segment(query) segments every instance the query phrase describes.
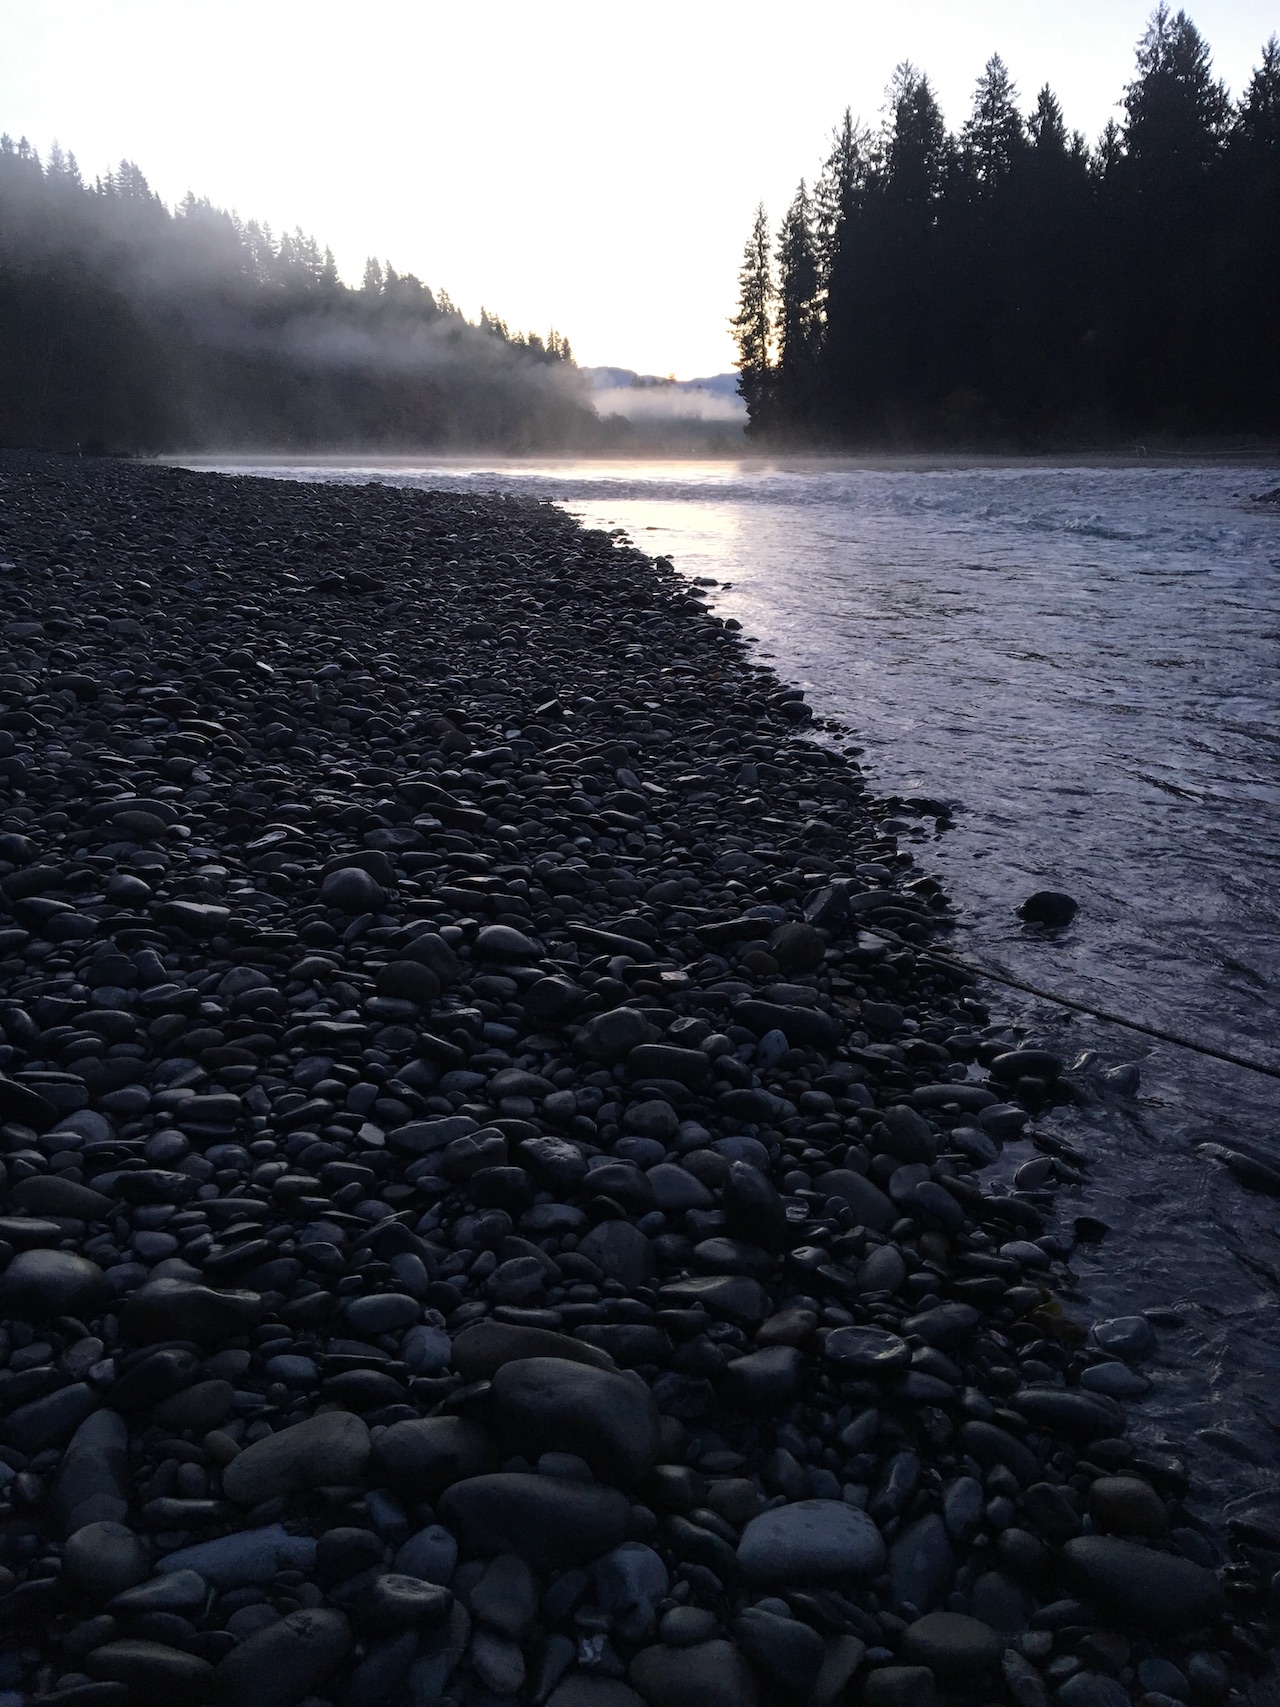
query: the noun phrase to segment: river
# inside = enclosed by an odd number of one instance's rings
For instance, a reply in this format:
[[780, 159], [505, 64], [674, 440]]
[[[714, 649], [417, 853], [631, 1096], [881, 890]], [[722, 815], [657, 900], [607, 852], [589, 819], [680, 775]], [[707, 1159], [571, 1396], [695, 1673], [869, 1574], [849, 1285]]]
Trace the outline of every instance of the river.
[[[949, 801], [954, 826], [937, 833], [930, 818], [901, 837], [921, 867], [941, 878], [958, 910], [957, 951], [986, 956], [1037, 987], [1280, 1068], [1280, 507], [1252, 501], [1277, 483], [1276, 469], [1255, 466], [925, 462], [225, 462], [195, 458], [186, 465], [288, 477], [516, 491], [556, 500], [590, 526], [623, 530], [644, 552], [669, 554], [682, 574], [708, 579], [711, 608], [742, 623], [759, 656], [806, 693], [817, 714], [846, 724], [876, 792]], [[1280, 1518], [1280, 1243], [1274, 1199], [1245, 1190], [1200, 1145], [1243, 1143], [1280, 1164], [1277, 1080], [991, 984], [992, 1015], [1020, 1023], [1071, 1059], [1086, 1049], [1142, 1069], [1137, 1097], [1053, 1113], [1051, 1129], [1094, 1158], [1089, 1185], [1063, 1190], [1063, 1214], [1097, 1216], [1111, 1229], [1099, 1245], [1078, 1247], [1082, 1316], [1153, 1311], [1158, 1343], [1151, 1394], [1134, 1408], [1133, 1432], [1190, 1460], [1197, 1483], [1192, 1505], [1207, 1522], [1259, 1505]], [[1037, 887], [1067, 890], [1081, 905], [1071, 927], [1050, 935], [1021, 925], [1016, 905]], [[1007, 1148], [1007, 1170], [1033, 1153], [1027, 1143]]]

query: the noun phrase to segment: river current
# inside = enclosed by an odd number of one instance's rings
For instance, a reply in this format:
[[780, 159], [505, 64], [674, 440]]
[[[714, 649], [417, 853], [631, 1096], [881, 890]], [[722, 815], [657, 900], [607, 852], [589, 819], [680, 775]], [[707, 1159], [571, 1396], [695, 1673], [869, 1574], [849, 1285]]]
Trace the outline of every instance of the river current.
[[[192, 460], [188, 465], [294, 478], [507, 490], [554, 499], [591, 526], [623, 531], [646, 553], [671, 555], [679, 572], [707, 580], [710, 607], [741, 622], [758, 656], [805, 692], [817, 715], [844, 723], [876, 793], [949, 802], [952, 828], [908, 816], [900, 844], [944, 883], [958, 913], [954, 950], [994, 961], [1035, 986], [1280, 1069], [1280, 511], [1253, 499], [1277, 484], [1277, 470], [1258, 466], [791, 462], [652, 463], [286, 462]], [[1280, 1242], [1276, 1199], [1245, 1190], [1202, 1145], [1242, 1145], [1280, 1165], [1280, 1082], [992, 983], [984, 988], [994, 1019], [1020, 1024], [1070, 1059], [1095, 1049], [1103, 1066], [1136, 1061], [1142, 1074], [1137, 1096], [1054, 1112], [1043, 1125], [1090, 1156], [1089, 1183], [1060, 1191], [1062, 1217], [1093, 1215], [1109, 1227], [1105, 1239], [1077, 1250], [1081, 1318], [1151, 1311], [1158, 1342], [1150, 1394], [1133, 1408], [1132, 1432], [1189, 1460], [1196, 1484], [1192, 1507], [1213, 1526], [1233, 1511], [1261, 1508], [1280, 1518]], [[1041, 887], [1067, 890], [1081, 905], [1073, 925], [1051, 935], [1022, 926], [1015, 907]], [[1035, 1153], [1027, 1142], [1006, 1147], [1005, 1172]]]

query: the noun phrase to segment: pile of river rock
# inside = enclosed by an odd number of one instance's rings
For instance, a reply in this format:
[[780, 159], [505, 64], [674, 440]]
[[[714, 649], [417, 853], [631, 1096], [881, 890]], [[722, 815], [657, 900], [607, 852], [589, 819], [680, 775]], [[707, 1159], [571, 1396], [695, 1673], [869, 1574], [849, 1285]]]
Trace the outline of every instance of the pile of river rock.
[[[558, 1707], [927, 1707], [931, 1701], [1084, 1707], [1226, 1702], [1265, 1661], [1267, 1591], [1280, 1536], [1254, 1524], [1232, 1565], [1183, 1510], [1184, 1466], [1125, 1429], [1154, 1331], [1144, 1316], [1091, 1324], [1071, 1305], [1073, 1241], [1101, 1230], [1054, 1213], [1055, 1188], [1080, 1185], [1080, 1157], [1027, 1121], [1074, 1089], [1057, 1057], [997, 1025], [939, 948], [947, 904], [904, 849], [945, 803], [871, 799], [852, 760], [671, 569], [547, 506], [496, 497], [255, 481], [116, 463], [9, 457], [0, 468], [0, 1315], [0, 1707], [141, 1705]], [[1017, 1138], [1032, 1158], [997, 1185], [1002, 1144]]]

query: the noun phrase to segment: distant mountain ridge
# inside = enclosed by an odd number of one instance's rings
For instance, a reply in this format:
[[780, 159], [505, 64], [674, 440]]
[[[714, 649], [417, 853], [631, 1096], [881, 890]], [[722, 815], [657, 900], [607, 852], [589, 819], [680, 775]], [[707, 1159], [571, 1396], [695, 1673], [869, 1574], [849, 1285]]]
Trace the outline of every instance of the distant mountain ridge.
[[583, 368], [579, 370], [588, 383], [590, 400], [600, 415], [618, 415], [635, 420], [703, 421], [746, 426], [746, 407], [738, 392], [738, 374], [734, 372], [682, 381], [611, 366]]

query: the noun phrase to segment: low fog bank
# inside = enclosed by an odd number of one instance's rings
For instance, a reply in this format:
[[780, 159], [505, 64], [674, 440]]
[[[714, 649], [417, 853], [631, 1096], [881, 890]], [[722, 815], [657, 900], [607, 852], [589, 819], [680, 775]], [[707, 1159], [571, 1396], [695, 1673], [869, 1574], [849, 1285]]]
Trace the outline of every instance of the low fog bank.
[[735, 373], [684, 381], [641, 374], [618, 367], [595, 367], [580, 370], [590, 389], [590, 400], [601, 419], [602, 446], [608, 453], [669, 457], [735, 456], [742, 454], [748, 417]]
[[608, 367], [581, 369], [591, 388], [591, 402], [602, 417], [616, 415], [632, 421], [713, 422], [745, 428], [747, 420], [746, 406], [738, 390], [738, 375], [731, 373], [686, 381], [638, 374], [630, 370]]
[[475, 324], [417, 279], [371, 260], [359, 290], [341, 284], [330, 253], [300, 232], [280, 237], [190, 196], [172, 212], [150, 190], [142, 173], [128, 162], [90, 186], [56, 146], [45, 164], [27, 144], [0, 137], [0, 445], [145, 453], [275, 447], [282, 451], [406, 450], [590, 451], [609, 439], [565, 339], [515, 335], [485, 312]]

